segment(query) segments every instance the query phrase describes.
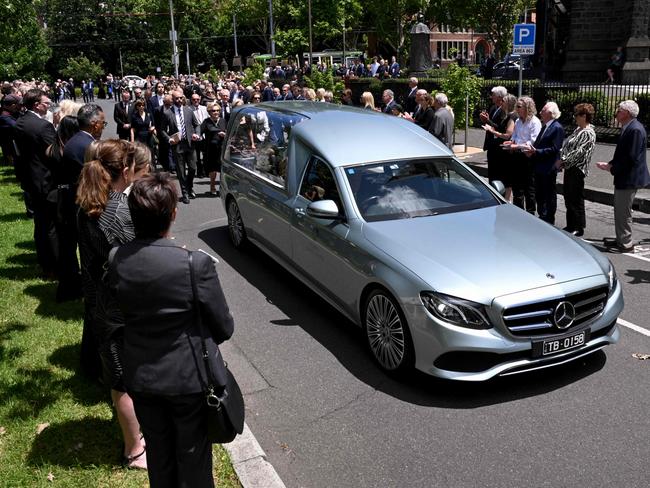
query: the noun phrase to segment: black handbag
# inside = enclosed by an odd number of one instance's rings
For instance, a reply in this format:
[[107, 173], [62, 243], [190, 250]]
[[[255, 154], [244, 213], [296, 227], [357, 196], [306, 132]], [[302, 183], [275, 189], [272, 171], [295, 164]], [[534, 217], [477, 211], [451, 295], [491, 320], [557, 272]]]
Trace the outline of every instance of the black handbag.
[[226, 385], [222, 388], [216, 384], [210, 363], [204, 335], [204, 327], [200, 311], [196, 284], [193, 266], [192, 252], [190, 250], [189, 257], [190, 275], [193, 293], [193, 305], [196, 316], [196, 322], [201, 340], [202, 353], [207, 379], [203, 379], [189, 335], [188, 340], [193, 353], [199, 379], [206, 397], [207, 421], [207, 428], [208, 440], [213, 443], [227, 443], [233, 441], [237, 434], [242, 434], [243, 429], [245, 410], [243, 395], [235, 378], [224, 361], [226, 373]]

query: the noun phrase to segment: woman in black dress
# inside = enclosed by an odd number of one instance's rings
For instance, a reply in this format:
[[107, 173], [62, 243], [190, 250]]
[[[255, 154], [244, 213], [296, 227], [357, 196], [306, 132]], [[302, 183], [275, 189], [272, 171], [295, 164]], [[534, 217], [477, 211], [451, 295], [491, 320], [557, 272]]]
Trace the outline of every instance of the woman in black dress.
[[202, 122], [201, 127], [201, 132], [204, 136], [205, 140], [205, 170], [209, 173], [210, 181], [210, 194], [217, 197], [218, 193], [216, 186], [221, 168], [221, 153], [222, 143], [225, 135], [226, 125], [225, 119], [221, 118], [219, 105], [214, 103], [209, 103], [207, 107], [209, 117]]
[[134, 105], [134, 109], [130, 117], [131, 129], [131, 142], [140, 142], [150, 147], [151, 134], [155, 131], [151, 118], [145, 109], [145, 102], [142, 100], [137, 100]]
[[82, 286], [90, 322], [99, 347], [105, 385], [111, 387], [111, 396], [122, 432], [124, 444], [122, 465], [130, 468], [147, 469], [145, 446], [140, 434], [140, 427], [134, 411], [132, 401], [126, 391], [122, 377], [122, 357], [124, 320], [118, 306], [108, 292], [103, 277], [111, 248], [135, 239], [135, 234], [127, 203], [127, 195], [133, 182], [148, 172], [151, 160], [150, 150], [141, 144], [132, 144], [122, 140], [104, 140], [93, 144], [91, 157], [82, 170], [77, 191], [77, 202], [80, 208], [78, 217], [79, 246], [81, 262]]

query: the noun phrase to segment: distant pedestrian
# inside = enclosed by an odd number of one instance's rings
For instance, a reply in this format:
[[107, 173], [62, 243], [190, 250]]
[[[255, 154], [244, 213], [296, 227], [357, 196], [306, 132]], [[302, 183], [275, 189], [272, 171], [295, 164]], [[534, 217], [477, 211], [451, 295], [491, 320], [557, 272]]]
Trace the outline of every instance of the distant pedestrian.
[[589, 173], [589, 168], [596, 141], [596, 134], [591, 124], [595, 111], [591, 104], [582, 103], [575, 106], [574, 117], [577, 128], [563, 143], [559, 159], [556, 163], [557, 168], [564, 171], [563, 192], [566, 209], [566, 226], [564, 230], [579, 237], [583, 235], [586, 224], [584, 197], [584, 182]]
[[454, 114], [448, 104], [448, 99], [445, 93], [436, 93], [433, 104], [434, 111], [433, 118], [429, 127], [429, 132], [437, 138], [451, 150], [453, 147]]
[[501, 165], [501, 159], [503, 152], [500, 147], [503, 141], [495, 136], [494, 132], [499, 130], [507, 118], [507, 114], [501, 107], [503, 98], [507, 95], [507, 89], [502, 86], [497, 86], [492, 88], [491, 93], [491, 99], [493, 104], [488, 111], [483, 110], [480, 114], [480, 118], [486, 131], [483, 149], [487, 151], [488, 177], [488, 181], [502, 180], [503, 165]]
[[613, 252], [634, 252], [634, 243], [632, 237], [632, 207], [635, 196], [638, 190], [650, 184], [650, 176], [647, 165], [646, 154], [647, 135], [644, 127], [637, 119], [639, 112], [638, 104], [632, 100], [627, 100], [620, 103], [617, 109], [615, 117], [622, 127], [620, 136], [612, 160], [608, 162], [598, 162], [597, 165], [600, 169], [608, 171], [614, 176], [614, 206], [616, 239], [605, 238], [604, 243]]

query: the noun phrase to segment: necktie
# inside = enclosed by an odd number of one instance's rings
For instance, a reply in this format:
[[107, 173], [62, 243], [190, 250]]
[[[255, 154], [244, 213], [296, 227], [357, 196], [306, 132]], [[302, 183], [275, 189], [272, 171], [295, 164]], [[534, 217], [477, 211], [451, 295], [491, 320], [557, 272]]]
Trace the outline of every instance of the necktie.
[[177, 110], [179, 115], [180, 128], [181, 136], [181, 140], [185, 140], [186, 138], [186, 130], [185, 125], [182, 108], [177, 106]]
[[541, 139], [547, 127], [546, 123], [542, 128], [535, 142], [535, 146], [537, 146], [537, 145]]

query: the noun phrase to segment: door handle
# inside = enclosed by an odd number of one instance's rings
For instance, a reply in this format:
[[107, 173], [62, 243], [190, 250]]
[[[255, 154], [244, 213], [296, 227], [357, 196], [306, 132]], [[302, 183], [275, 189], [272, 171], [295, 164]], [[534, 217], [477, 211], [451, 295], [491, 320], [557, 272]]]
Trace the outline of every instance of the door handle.
[[249, 189], [248, 193], [250, 197], [259, 198], [261, 197], [261, 193], [258, 191], [254, 189]]
[[296, 216], [300, 217], [304, 217], [306, 215], [305, 210], [304, 208], [294, 208], [294, 212]]

